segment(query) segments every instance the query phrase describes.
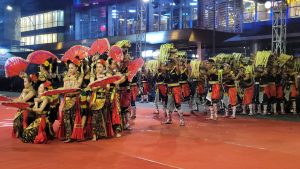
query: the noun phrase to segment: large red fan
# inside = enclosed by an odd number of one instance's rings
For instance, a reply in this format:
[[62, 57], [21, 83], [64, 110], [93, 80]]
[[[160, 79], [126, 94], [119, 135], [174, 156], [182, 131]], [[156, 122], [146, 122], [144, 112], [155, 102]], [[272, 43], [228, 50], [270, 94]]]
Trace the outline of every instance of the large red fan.
[[50, 58], [57, 59], [58, 59], [57, 56], [52, 53], [48, 51], [43, 50], [39, 50], [31, 53], [27, 56], [27, 60], [29, 63], [38, 64], [42, 64], [47, 60]]
[[107, 52], [110, 48], [110, 44], [107, 38], [102, 38], [104, 39], [97, 39], [92, 45], [89, 51], [89, 55], [95, 55], [97, 53], [101, 55], [105, 52]]
[[11, 101], [13, 99], [6, 97], [8, 96], [1, 96], [0, 94], [0, 101]]
[[114, 83], [115, 82], [121, 79], [121, 76], [115, 75], [114, 76], [103, 78], [105, 79], [98, 80], [94, 82], [89, 84], [90, 89], [91, 88], [96, 87], [102, 87], [107, 85], [108, 84]]
[[22, 109], [26, 109], [26, 108], [30, 107], [30, 104], [23, 102], [2, 102], [3, 107], [4, 106], [16, 108]]
[[56, 89], [47, 91], [42, 94], [44, 96], [49, 96], [62, 94], [75, 93], [80, 91], [82, 89], [78, 88], [71, 88], [69, 89]]
[[21, 73], [19, 72], [25, 72], [28, 66], [28, 62], [24, 59], [19, 57], [12, 57], [8, 59], [5, 63], [5, 71], [6, 77], [12, 77], [17, 76]]
[[138, 70], [144, 65], [144, 59], [140, 57], [141, 58], [138, 58], [130, 62], [129, 61], [128, 68], [128, 80], [131, 81], [132, 81], [133, 77], [137, 74]]
[[113, 45], [110, 50], [108, 54], [111, 58], [117, 62], [118, 62], [122, 61], [124, 56], [123, 57], [123, 52], [122, 48], [118, 47], [120, 46]]
[[67, 62], [68, 60], [73, 61], [76, 59], [80, 59], [81, 60], [89, 56], [88, 51], [89, 53], [89, 48], [84, 46], [78, 45], [76, 45], [72, 47], [67, 51], [66, 51], [64, 55], [61, 59], [63, 62]]

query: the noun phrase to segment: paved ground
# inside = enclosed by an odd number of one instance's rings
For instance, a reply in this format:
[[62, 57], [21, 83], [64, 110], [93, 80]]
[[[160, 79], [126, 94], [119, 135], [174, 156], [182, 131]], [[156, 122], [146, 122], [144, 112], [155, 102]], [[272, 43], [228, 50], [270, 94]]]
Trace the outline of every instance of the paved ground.
[[108, 168], [152, 169], [159, 168], [184, 168], [199, 169], [199, 168], [226, 169], [299, 169], [300, 163], [300, 135], [299, 133], [300, 123], [292, 122], [256, 119], [241, 117], [234, 120], [221, 118], [217, 121], [207, 121], [201, 112], [186, 118], [186, 127], [179, 127], [177, 117], [174, 113], [174, 124], [170, 125], [161, 125], [163, 114], [159, 118], [154, 119], [153, 114], [152, 103], [146, 104], [138, 104], [138, 112], [137, 119], [131, 122], [133, 129], [129, 132], [125, 132], [121, 138], [106, 139], [95, 142], [90, 141], [84, 142], [78, 142], [67, 144], [57, 141], [52, 141], [45, 145], [26, 144], [17, 139], [11, 138], [12, 123], [11, 122], [16, 109], [0, 106], [0, 168], [11, 169], [22, 169], [26, 168], [35, 169], [61, 169], [85, 169]]
[[2, 95], [10, 97], [17, 97], [21, 94], [19, 92], [15, 92], [5, 91], [0, 91], [0, 95]]

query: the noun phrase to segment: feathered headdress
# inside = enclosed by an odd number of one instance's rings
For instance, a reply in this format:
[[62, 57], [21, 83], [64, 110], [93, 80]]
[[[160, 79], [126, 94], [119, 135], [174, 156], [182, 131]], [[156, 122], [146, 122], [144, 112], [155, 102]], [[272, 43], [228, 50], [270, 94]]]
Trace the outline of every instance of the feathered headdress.
[[200, 74], [200, 70], [201, 64], [202, 63], [201, 60], [194, 59], [196, 60], [192, 60], [190, 63], [192, 71], [191, 69], [191, 76], [194, 78], [199, 78]]
[[146, 62], [145, 67], [153, 74], [157, 73], [159, 65], [159, 64], [158, 60], [150, 60]]
[[124, 49], [125, 48], [130, 48], [131, 46], [131, 42], [128, 40], [120, 40], [122, 41], [118, 41], [115, 45], [119, 47]]
[[287, 63], [288, 61], [293, 59], [293, 56], [292, 55], [282, 54], [278, 57], [278, 62], [280, 67], [281, 67]]
[[256, 68], [258, 66], [266, 67], [268, 63], [268, 61], [271, 55], [271, 51], [258, 51], [255, 58], [255, 64]]
[[174, 44], [164, 44], [160, 46], [160, 54], [158, 60], [160, 63], [164, 63], [167, 62], [171, 54], [171, 51], [173, 51], [178, 52], [176, 51], [175, 51]]

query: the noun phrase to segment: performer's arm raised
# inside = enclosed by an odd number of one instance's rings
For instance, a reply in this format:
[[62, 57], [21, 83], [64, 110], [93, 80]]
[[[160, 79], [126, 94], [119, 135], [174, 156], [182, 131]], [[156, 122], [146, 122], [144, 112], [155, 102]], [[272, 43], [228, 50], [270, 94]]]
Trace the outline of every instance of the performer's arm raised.
[[31, 110], [37, 113], [39, 113], [43, 112], [43, 111], [46, 107], [48, 103], [48, 101], [47, 97], [44, 97], [42, 100], [41, 106], [39, 107], [35, 107]]

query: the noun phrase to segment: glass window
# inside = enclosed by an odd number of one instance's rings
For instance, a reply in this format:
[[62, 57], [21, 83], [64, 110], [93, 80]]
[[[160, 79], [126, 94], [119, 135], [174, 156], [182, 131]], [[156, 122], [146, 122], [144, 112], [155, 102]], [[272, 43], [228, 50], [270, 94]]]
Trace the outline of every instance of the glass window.
[[53, 27], [53, 21], [52, 12], [49, 12], [45, 14], [45, 15], [47, 19], [46, 23], [46, 27], [49, 28]]
[[47, 38], [48, 43], [50, 43], [54, 42], [53, 39], [53, 34], [49, 34], [48, 33]]
[[29, 16], [21, 18], [21, 24], [20, 28], [21, 26], [21, 31], [29, 31], [34, 30], [35, 26], [35, 17], [33, 16]]
[[127, 16], [126, 5], [122, 4], [123, 5], [118, 5], [117, 9], [119, 17], [117, 21], [118, 23], [119, 28], [118, 29], [118, 35], [121, 36], [126, 35], [126, 33], [127, 19], [126, 21]]
[[213, 5], [213, 1], [201, 1], [201, 18], [200, 16], [201, 27], [205, 29], [213, 29], [214, 21], [214, 16]]
[[132, 3], [128, 3], [127, 6], [126, 10], [127, 16], [127, 24], [126, 26], [127, 30], [127, 34], [133, 34], [135, 33], [137, 28], [136, 29], [137, 23], [137, 6], [135, 2], [130, 2]]
[[223, 31], [226, 31], [227, 17], [226, 19], [227, 15], [227, 9], [225, 8], [229, 8], [227, 6], [227, 1], [222, 1], [224, 2], [220, 2], [216, 4], [216, 12], [215, 17], [216, 15], [216, 29]]
[[107, 35], [107, 21], [106, 16], [107, 8], [102, 6], [92, 6], [91, 8], [84, 10], [82, 10], [76, 13], [76, 30], [78, 31], [75, 31], [76, 35], [75, 34], [76, 39], [81, 39], [94, 38], [103, 37]]
[[52, 34], [52, 38], [53, 42], [58, 42], [57, 37], [57, 33], [53, 33], [55, 34]]
[[151, 26], [150, 24], [150, 28], [152, 25], [153, 27], [149, 29], [152, 31], [159, 31], [160, 29], [160, 7], [159, 2], [155, 1], [152, 4], [153, 9], [153, 13], [151, 14], [150, 12], [150, 16], [153, 16], [153, 22]]
[[64, 11], [60, 10], [58, 12], [58, 26], [64, 26]]
[[52, 13], [52, 17], [53, 21], [52, 19], [53, 25], [53, 27], [57, 27], [58, 23], [56, 22], [58, 22], [57, 15], [57, 11], [53, 11]]
[[160, 23], [160, 30], [163, 31], [170, 30], [171, 20], [172, 15], [171, 14], [172, 9], [171, 11], [171, 9], [173, 5], [173, 1], [167, 0], [165, 1], [161, 1], [160, 6], [161, 4], [161, 8]]
[[36, 21], [37, 26], [36, 24], [37, 28], [37, 29], [41, 29], [45, 28], [44, 25], [44, 24], [46, 21], [44, 18], [43, 14], [40, 14], [36, 16], [37, 18], [37, 23]]
[[20, 27], [20, 31], [23, 32], [24, 32], [24, 22], [25, 18], [21, 18], [20, 24], [21, 23]]
[[22, 37], [21, 39], [22, 45], [34, 45], [34, 36], [30, 36], [26, 37]]
[[59, 11], [50, 11], [52, 12], [43, 13], [31, 16], [22, 17], [21, 20], [21, 32], [34, 30], [37, 29], [42, 29], [60, 26], [64, 26], [64, 12], [61, 10], [57, 10]]
[[22, 36], [21, 41], [23, 45], [28, 45], [41, 44], [54, 43], [59, 41], [63, 41], [63, 35], [62, 33], [56, 34], [58, 33], [52, 33], [48, 34], [44, 34], [33, 36], [23, 37]]
[[300, 0], [293, 0], [295, 1], [291, 1], [289, 5], [289, 16], [292, 17], [300, 17]]
[[56, 37], [57, 40], [55, 41], [60, 42], [62, 42], [64, 39], [64, 34], [63, 33], [60, 33], [55, 35], [57, 38]]
[[[192, 0], [193, 2], [190, 1], [189, 3], [190, 7], [190, 14], [187, 16], [190, 16], [190, 27], [194, 27], [198, 25], [197, 22], [198, 24], [198, 5], [197, 0]], [[185, 14], [187, 13], [186, 11]]]
[[216, 3], [214, 4], [214, 1], [204, 0], [206, 1], [197, 1], [201, 3], [199, 6], [201, 7], [200, 13], [201, 11], [201, 16], [199, 19], [201, 28], [206, 29], [211, 29], [216, 28], [216, 30], [222, 31], [237, 32], [241, 32], [241, 24], [240, 22], [242, 21], [241, 17], [243, 6], [242, 2], [244, 2], [245, 1], [233, 0], [227, 0], [225, 1], [221, 0], [215, 1]]
[[182, 10], [183, 6], [178, 1], [178, 4], [176, 4], [173, 2], [169, 5], [171, 5], [172, 13], [171, 12], [172, 20], [172, 29], [180, 29], [181, 27], [181, 17], [183, 17], [182, 14], [183, 16]]
[[255, 20], [255, 0], [243, 0], [243, 22], [245, 23], [254, 22]]
[[266, 7], [265, 3], [268, 1], [263, 1], [265, 2], [258, 2], [257, 5], [257, 13], [258, 21], [261, 21], [270, 20], [270, 10], [271, 10], [270, 8], [266, 8]]

